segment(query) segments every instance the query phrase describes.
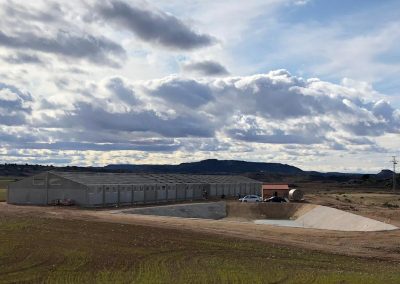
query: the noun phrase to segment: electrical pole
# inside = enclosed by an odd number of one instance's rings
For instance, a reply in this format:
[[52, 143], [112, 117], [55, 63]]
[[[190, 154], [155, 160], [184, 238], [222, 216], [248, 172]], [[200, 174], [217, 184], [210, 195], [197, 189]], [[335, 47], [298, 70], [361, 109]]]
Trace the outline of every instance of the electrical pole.
[[395, 192], [396, 188], [396, 166], [397, 162], [396, 160], [396, 156], [392, 156], [393, 158], [392, 162], [393, 164], [393, 192]]

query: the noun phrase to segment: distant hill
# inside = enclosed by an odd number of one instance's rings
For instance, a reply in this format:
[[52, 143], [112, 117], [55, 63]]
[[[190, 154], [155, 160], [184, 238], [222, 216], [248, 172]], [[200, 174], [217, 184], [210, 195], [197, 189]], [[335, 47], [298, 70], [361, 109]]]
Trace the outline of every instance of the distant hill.
[[[317, 181], [326, 183], [335, 182], [352, 185], [357, 184], [361, 186], [378, 186], [391, 187], [393, 171], [387, 170], [383, 170], [377, 174], [344, 173], [332, 172], [303, 171], [296, 167], [290, 165], [277, 163], [250, 162], [234, 160], [223, 160], [209, 159], [197, 162], [185, 163], [174, 165], [122, 164], [114, 164], [103, 167], [86, 167], [68, 166], [62, 167], [22, 164], [0, 164], [0, 177], [4, 177], [19, 178], [36, 174], [47, 171], [102, 172], [163, 173], [207, 174], [232, 174], [243, 175], [264, 182], [283, 182], [287, 183], [308, 182], [315, 182]], [[400, 184], [400, 175], [397, 175], [398, 184]]]
[[176, 165], [133, 165], [121, 164], [109, 165], [103, 168], [105, 169], [115, 171], [145, 172], [160, 173], [190, 173], [197, 174], [195, 173], [211, 174], [218, 173], [235, 174], [253, 172], [279, 173], [284, 174], [299, 174], [303, 172], [301, 169], [290, 165], [275, 163], [250, 162], [234, 160], [225, 160], [209, 159], [203, 161], [188, 163], [183, 163]]
[[381, 171], [377, 174], [376, 173], [376, 178], [379, 179], [388, 179], [393, 178], [393, 171], [386, 169], [385, 169]]

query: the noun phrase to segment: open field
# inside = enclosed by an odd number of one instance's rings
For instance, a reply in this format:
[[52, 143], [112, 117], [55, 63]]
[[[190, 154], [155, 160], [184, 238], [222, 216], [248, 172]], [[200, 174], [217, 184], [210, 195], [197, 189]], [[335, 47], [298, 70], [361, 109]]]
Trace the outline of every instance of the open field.
[[[8, 205], [0, 202], [0, 283], [30, 282], [59, 283], [222, 283], [400, 283], [400, 230], [381, 232], [345, 232], [268, 226], [243, 222], [122, 214], [112, 214], [115, 209], [86, 210], [77, 208], [22, 206]], [[338, 208], [400, 226], [400, 209], [394, 206], [386, 206], [387, 202], [394, 205], [398, 204], [398, 195], [371, 193], [337, 193], [324, 192], [320, 193], [309, 193], [305, 196], [309, 202]]]
[[30, 282], [65, 283], [91, 283], [95, 282], [110, 283], [218, 283], [222, 282], [237, 283], [393, 283], [400, 282], [400, 265], [395, 262], [344, 256], [316, 252], [292, 247], [278, 246], [267, 243], [171, 229], [149, 227], [127, 224], [115, 224], [91, 221], [50, 219], [49, 218], [12, 216], [3, 213], [0, 218], [0, 279], [0, 283]]

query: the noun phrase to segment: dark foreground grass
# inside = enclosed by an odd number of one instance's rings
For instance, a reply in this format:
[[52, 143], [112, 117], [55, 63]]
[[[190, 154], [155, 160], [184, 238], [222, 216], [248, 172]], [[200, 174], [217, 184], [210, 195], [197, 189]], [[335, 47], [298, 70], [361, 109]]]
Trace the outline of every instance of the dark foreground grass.
[[130, 225], [110, 224], [98, 222], [0, 216], [0, 283], [18, 283], [22, 282], [35, 283], [400, 283], [400, 266], [395, 263], [325, 254], [276, 246], [254, 241], [247, 241], [179, 231]]

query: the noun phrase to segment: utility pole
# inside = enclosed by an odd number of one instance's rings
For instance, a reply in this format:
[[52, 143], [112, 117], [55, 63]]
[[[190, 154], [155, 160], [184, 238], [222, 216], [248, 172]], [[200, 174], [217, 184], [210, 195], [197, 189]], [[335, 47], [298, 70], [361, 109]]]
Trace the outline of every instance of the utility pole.
[[391, 161], [393, 164], [393, 192], [397, 191], [396, 190], [396, 166], [397, 162], [396, 160], [396, 156], [392, 156], [393, 158], [393, 160]]

